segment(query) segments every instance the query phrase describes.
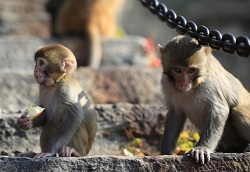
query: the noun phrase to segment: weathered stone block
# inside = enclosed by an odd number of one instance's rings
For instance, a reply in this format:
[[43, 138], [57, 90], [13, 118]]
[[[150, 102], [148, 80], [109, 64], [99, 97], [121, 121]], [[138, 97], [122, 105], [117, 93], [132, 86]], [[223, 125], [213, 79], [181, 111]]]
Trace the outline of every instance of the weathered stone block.
[[41, 171], [88, 171], [109, 172], [117, 172], [115, 171], [124, 172], [154, 172], [177, 171], [185, 171], [190, 172], [203, 171], [210, 172], [243, 171], [250, 171], [250, 153], [244, 154], [212, 154], [210, 162], [204, 165], [194, 163], [192, 159], [184, 156], [157, 156], [135, 157], [113, 156], [90, 156], [78, 158], [44, 158], [40, 159], [22, 158], [0, 157], [0, 167], [1, 171], [21, 171], [19, 172], [34, 171], [38, 172]]

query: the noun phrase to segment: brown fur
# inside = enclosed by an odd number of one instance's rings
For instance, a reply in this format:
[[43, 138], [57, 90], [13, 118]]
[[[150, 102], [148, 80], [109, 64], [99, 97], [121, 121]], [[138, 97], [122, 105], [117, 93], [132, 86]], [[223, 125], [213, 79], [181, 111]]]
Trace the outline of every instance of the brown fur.
[[[53, 29], [55, 34], [60, 36], [71, 35], [80, 35], [87, 38], [86, 40], [89, 41], [90, 47], [90, 55], [88, 65], [95, 68], [99, 67], [101, 60], [101, 55], [102, 51], [101, 46], [101, 38], [108, 38], [112, 37], [115, 31], [116, 27], [116, 22], [119, 8], [121, 4], [121, 0], [65, 0], [65, 2], [61, 3], [56, 11], [56, 15], [54, 20]], [[48, 7], [50, 10], [53, 4], [59, 5], [58, 4], [57, 0], [51, 0], [49, 3]], [[84, 60], [81, 58], [80, 66], [85, 64]], [[54, 9], [49, 11], [55, 11]]]

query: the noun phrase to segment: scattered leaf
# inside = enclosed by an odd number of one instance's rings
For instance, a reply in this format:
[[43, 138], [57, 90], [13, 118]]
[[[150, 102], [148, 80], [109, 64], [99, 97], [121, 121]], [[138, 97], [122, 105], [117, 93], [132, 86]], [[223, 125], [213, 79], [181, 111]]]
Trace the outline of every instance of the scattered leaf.
[[123, 151], [124, 155], [127, 156], [133, 156], [133, 152], [132, 154], [127, 148], [124, 148]]
[[184, 130], [180, 135], [177, 142], [177, 145], [175, 153], [176, 155], [180, 155], [185, 153], [195, 146], [198, 141], [200, 138], [199, 134], [196, 132], [192, 132], [189, 130]]
[[129, 146], [125, 146], [127, 147], [123, 149], [123, 152], [125, 156], [145, 156], [145, 155], [141, 149], [143, 145], [143, 143], [142, 139], [138, 138], [136, 138], [132, 140], [129, 144]]

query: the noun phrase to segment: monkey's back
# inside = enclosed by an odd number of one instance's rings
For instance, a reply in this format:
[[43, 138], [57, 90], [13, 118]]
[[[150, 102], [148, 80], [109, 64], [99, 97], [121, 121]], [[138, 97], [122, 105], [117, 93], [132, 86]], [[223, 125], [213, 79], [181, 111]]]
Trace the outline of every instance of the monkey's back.
[[81, 126], [77, 131], [73, 137], [69, 145], [73, 147], [83, 155], [87, 155], [89, 152], [92, 146], [95, 136], [97, 128], [97, 115], [94, 109], [93, 110], [92, 108], [87, 111], [86, 111], [85, 115], [86, 117], [84, 121], [83, 119]]
[[210, 68], [208, 69], [213, 71], [208, 75], [210, 76], [209, 81], [215, 83], [208, 84], [214, 87], [212, 87], [214, 93], [216, 93], [220, 98], [224, 98], [230, 109], [231, 108], [240, 105], [249, 104], [250, 96], [249, 92], [247, 91], [239, 80], [223, 67], [219, 61], [212, 55], [209, 55], [209, 60], [213, 61], [209, 67]]

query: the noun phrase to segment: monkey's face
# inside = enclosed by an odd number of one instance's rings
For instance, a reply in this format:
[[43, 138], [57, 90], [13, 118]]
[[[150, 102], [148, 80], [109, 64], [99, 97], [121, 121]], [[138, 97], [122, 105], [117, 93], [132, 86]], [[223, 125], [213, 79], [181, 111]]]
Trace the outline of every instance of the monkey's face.
[[36, 64], [34, 70], [34, 76], [38, 84], [43, 85], [50, 86], [54, 84], [54, 79], [50, 77], [48, 70], [48, 61], [47, 61], [43, 58], [39, 57], [35, 59]]
[[178, 91], [183, 92], [189, 91], [202, 83], [206, 78], [208, 68], [207, 67], [208, 62], [207, 61], [208, 57], [211, 53], [210, 47], [203, 47], [199, 45], [198, 41], [192, 38], [185, 36], [177, 36], [170, 41], [165, 47], [159, 46], [159, 51], [160, 49], [163, 71], [163, 73], [167, 75], [169, 81]]
[[183, 92], [188, 91], [194, 87], [195, 85], [193, 84], [195, 79], [198, 77], [199, 70], [197, 68], [193, 67], [186, 68], [182, 67], [171, 67], [169, 70], [169, 75], [173, 78], [175, 87], [178, 91]]
[[36, 64], [34, 70], [34, 76], [36, 80], [39, 84], [47, 86], [51, 86], [58, 82], [60, 82], [69, 74], [71, 74], [76, 70], [77, 64], [74, 54], [67, 48], [62, 45], [58, 44], [54, 44], [52, 45], [48, 45], [41, 48], [35, 53], [34, 59]]

